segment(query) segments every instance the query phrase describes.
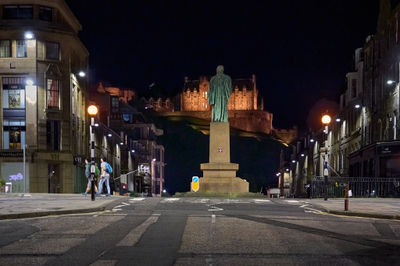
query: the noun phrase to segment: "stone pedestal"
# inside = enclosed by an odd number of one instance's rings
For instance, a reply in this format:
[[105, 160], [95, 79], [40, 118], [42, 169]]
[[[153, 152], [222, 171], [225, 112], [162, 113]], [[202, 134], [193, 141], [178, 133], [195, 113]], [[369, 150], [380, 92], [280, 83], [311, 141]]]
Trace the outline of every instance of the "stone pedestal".
[[208, 191], [222, 193], [245, 193], [249, 192], [249, 184], [243, 179], [236, 177], [236, 172], [239, 168], [238, 164], [230, 162], [230, 134], [229, 123], [221, 122], [210, 122], [210, 133], [209, 156], [209, 163], [204, 163], [200, 165], [200, 168], [203, 172], [203, 176], [199, 180], [199, 191], [204, 192]]

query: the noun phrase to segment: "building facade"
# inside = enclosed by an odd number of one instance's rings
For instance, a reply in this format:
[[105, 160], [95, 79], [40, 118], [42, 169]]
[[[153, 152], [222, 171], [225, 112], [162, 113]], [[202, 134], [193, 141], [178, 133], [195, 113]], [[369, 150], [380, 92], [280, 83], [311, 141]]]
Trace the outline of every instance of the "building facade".
[[375, 35], [368, 36], [364, 45], [364, 58], [365, 64], [363, 76], [363, 86], [364, 91], [362, 99], [362, 107], [359, 120], [362, 128], [361, 133], [362, 137], [361, 142], [361, 147], [357, 150], [352, 152], [349, 157], [350, 161], [349, 172], [353, 176], [394, 177], [400, 176], [400, 161], [399, 120], [399, 64], [398, 55], [400, 51], [400, 6], [398, 1], [381, 0], [377, 31]]
[[[363, 187], [374, 185], [364, 183], [368, 178], [372, 180], [382, 180], [386, 178], [398, 178], [400, 174], [400, 154], [399, 113], [400, 99], [399, 95], [400, 85], [400, 62], [398, 58], [400, 51], [400, 1], [381, 0], [377, 31], [375, 34], [367, 37], [363, 47], [356, 49], [354, 55], [354, 62], [352, 71], [346, 74], [346, 85], [340, 97], [340, 111], [336, 114], [331, 114], [332, 120], [328, 127], [328, 131], [321, 130], [309, 133], [310, 138], [298, 139], [297, 144], [293, 149], [289, 170], [292, 183], [291, 192], [295, 195], [304, 195], [305, 190], [302, 185], [315, 177], [322, 177], [324, 159], [328, 162], [329, 176], [338, 180], [344, 177], [356, 180], [364, 179]], [[383, 185], [389, 188], [381, 191], [381, 195], [394, 195], [400, 191], [396, 182], [391, 181]], [[312, 164], [303, 162], [309, 155], [314, 159]], [[304, 148], [310, 144], [313, 148], [309, 149]], [[367, 190], [363, 192], [368, 194], [372, 192]], [[305, 178], [304, 173], [308, 173]]]
[[[85, 174], [80, 164], [74, 164], [74, 158], [87, 154], [87, 135], [88, 127], [86, 113], [87, 79], [83, 75], [88, 71], [88, 52], [78, 37], [78, 33], [82, 28], [79, 22], [63, 0], [48, 1], [44, 0], [3, 0], [0, 4], [0, 109], [0, 121], [1, 125], [0, 144], [2, 156], [0, 157], [1, 177], [7, 181], [12, 180], [14, 192], [69, 193], [76, 191], [76, 180]], [[26, 156], [26, 163], [23, 162], [24, 152]]]
[[[258, 90], [256, 84], [256, 76], [253, 74], [251, 79], [232, 79], [232, 92], [228, 104], [228, 110], [263, 110], [263, 100], [258, 97]], [[211, 111], [210, 107], [208, 104], [208, 95], [210, 83], [210, 78], [203, 76], [198, 80], [190, 80], [186, 77], [185, 77], [183, 90], [180, 96], [180, 111]]]
[[[99, 120], [109, 128], [111, 132], [102, 135], [106, 141], [108, 135], [111, 139], [113, 132], [120, 136], [120, 141], [114, 144], [121, 151], [120, 166], [119, 171], [121, 175], [128, 174], [127, 179], [121, 180], [126, 184], [129, 191], [151, 195], [161, 196], [162, 192], [165, 187], [164, 169], [165, 165], [164, 158], [164, 146], [157, 144], [157, 137], [163, 135], [163, 130], [159, 129], [152, 123], [140, 112], [121, 98], [122, 93], [119, 88], [98, 86], [97, 92], [92, 94], [91, 101], [100, 106]], [[109, 157], [103, 148], [101, 156]]]

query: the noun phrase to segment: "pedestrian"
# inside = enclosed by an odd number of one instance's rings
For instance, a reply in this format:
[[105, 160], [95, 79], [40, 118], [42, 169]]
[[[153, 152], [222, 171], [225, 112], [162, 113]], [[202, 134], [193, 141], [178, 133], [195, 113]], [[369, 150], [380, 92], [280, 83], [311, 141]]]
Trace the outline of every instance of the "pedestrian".
[[[85, 158], [85, 175], [88, 181], [86, 191], [82, 194], [86, 196], [87, 196], [87, 194], [91, 189], [91, 162], [90, 164], [87, 158]], [[96, 194], [97, 193], [97, 189], [96, 182], [94, 182], [95, 190]], [[97, 171], [95, 172], [99, 171], [98, 167], [96, 166], [95, 165]], [[96, 178], [96, 173], [95, 176]]]
[[101, 160], [101, 171], [100, 178], [99, 189], [97, 195], [100, 195], [102, 192], [102, 190], [104, 182], [106, 182], [107, 190], [107, 197], [111, 196], [110, 195], [110, 186], [109, 181], [110, 177], [110, 173], [112, 173], [112, 169], [108, 162], [106, 162], [106, 159], [102, 157]]

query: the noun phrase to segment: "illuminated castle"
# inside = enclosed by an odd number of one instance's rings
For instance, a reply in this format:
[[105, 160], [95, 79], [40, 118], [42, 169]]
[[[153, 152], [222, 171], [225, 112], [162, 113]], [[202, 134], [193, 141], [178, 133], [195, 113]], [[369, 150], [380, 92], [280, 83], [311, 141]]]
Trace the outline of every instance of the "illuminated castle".
[[[264, 110], [263, 101], [262, 97], [258, 97], [258, 91], [256, 85], [256, 78], [253, 74], [251, 79], [236, 79], [232, 80], [232, 93], [229, 99], [228, 106], [228, 110], [248, 110], [246, 111], [255, 110]], [[189, 80], [186, 76], [185, 78], [183, 91], [181, 92], [180, 99], [180, 111], [209, 111], [210, 107], [208, 104], [208, 94], [210, 83], [210, 78], [202, 76], [199, 80]]]

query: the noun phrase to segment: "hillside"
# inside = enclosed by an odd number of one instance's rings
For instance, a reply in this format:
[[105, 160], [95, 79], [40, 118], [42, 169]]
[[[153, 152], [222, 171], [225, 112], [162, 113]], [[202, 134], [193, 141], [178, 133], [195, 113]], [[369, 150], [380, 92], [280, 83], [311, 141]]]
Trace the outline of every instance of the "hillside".
[[[152, 114], [152, 119], [157, 126], [164, 130], [164, 135], [158, 138], [158, 142], [165, 146], [165, 161], [167, 164], [165, 168], [166, 189], [171, 193], [189, 191], [191, 178], [193, 175], [202, 176], [200, 169], [200, 163], [208, 162], [209, 121], [196, 118], [179, 116], [163, 117]], [[259, 192], [262, 187], [264, 192], [266, 186], [276, 186], [278, 181], [275, 174], [279, 165], [279, 158], [280, 150], [286, 147], [279, 142], [264, 134], [249, 133], [231, 128], [231, 161], [235, 163], [239, 163], [239, 170], [236, 176], [246, 179], [250, 184], [250, 192]]]

